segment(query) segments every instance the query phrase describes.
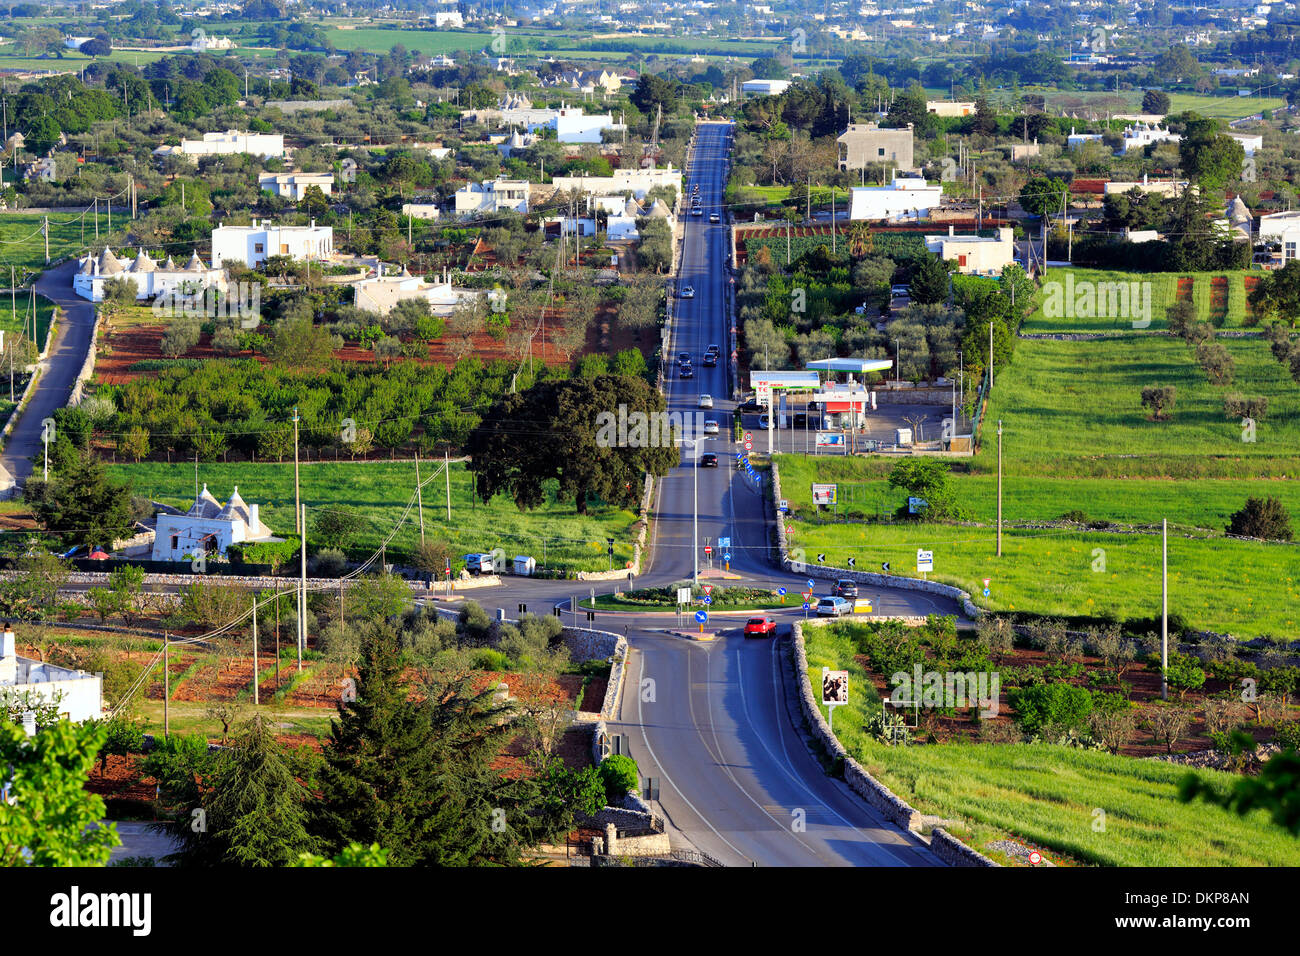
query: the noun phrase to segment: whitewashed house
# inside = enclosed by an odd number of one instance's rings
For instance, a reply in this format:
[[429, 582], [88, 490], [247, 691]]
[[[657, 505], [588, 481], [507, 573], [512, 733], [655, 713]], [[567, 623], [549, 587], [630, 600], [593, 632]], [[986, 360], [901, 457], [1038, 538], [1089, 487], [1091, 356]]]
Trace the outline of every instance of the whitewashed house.
[[924, 237], [927, 250], [945, 260], [955, 262], [960, 273], [971, 275], [1000, 275], [1004, 267], [1015, 260], [1014, 232], [1010, 227], [999, 228], [997, 237], [985, 237], [974, 235], [955, 235], [953, 227], [949, 226], [948, 235], [928, 235]]
[[477, 290], [456, 288], [447, 280], [431, 283], [418, 276], [412, 276], [404, 269], [400, 274], [365, 279], [354, 284], [356, 308], [386, 316], [399, 302], [415, 299], [421, 299], [427, 302], [433, 315], [448, 316], [462, 303], [472, 302], [486, 295], [493, 301], [499, 294], [494, 291], [487, 293]]
[[259, 185], [262, 190], [270, 192], [282, 198], [298, 202], [304, 198], [308, 188], [314, 186], [319, 187], [324, 195], [332, 195], [335, 176], [331, 173], [286, 172], [268, 172], [259, 175]]
[[587, 196], [625, 196], [630, 193], [640, 201], [651, 188], [672, 187], [680, 198], [683, 192], [682, 170], [674, 169], [670, 163], [666, 168], [622, 169], [616, 170], [609, 177], [582, 175], [553, 177], [552, 184], [557, 192], [576, 191]]
[[267, 159], [285, 157], [284, 138], [282, 134], [264, 134], [230, 130], [225, 132], [203, 134], [202, 140], [183, 140], [179, 146], [161, 146], [153, 150], [153, 155], [160, 158], [169, 155], [183, 156], [196, 163], [200, 157], [227, 154], [251, 154]]
[[159, 512], [156, 518], [155, 534], [151, 558], [156, 561], [186, 561], [197, 555], [226, 554], [228, 547], [233, 544], [280, 540], [273, 537], [269, 528], [260, 520], [259, 504], [247, 505], [235, 488], [229, 501], [223, 506], [209, 491], [206, 485], [185, 514], [173, 509]]
[[930, 184], [920, 177], [901, 177], [896, 175], [890, 184], [883, 186], [852, 187], [850, 191], [849, 219], [857, 220], [921, 219], [931, 209], [941, 206], [942, 184]]
[[1158, 124], [1134, 124], [1124, 130], [1122, 135], [1123, 139], [1120, 153], [1126, 154], [1134, 150], [1142, 149], [1153, 144], [1165, 142], [1177, 142], [1181, 140], [1181, 135], [1170, 132], [1167, 128], [1163, 128]]
[[6, 623], [0, 638], [0, 697], [38, 698], [56, 705], [60, 716], [74, 723], [103, 717], [102, 676], [33, 659], [18, 656], [16, 652], [16, 635]]
[[140, 249], [134, 259], [117, 257], [107, 246], [98, 256], [87, 256], [79, 260], [80, 267], [73, 277], [73, 287], [76, 294], [93, 302], [103, 301], [104, 286], [110, 279], [119, 278], [133, 283], [136, 287], [136, 299], [142, 300], [177, 292], [189, 294], [213, 288], [226, 291], [227, 281], [225, 269], [215, 266], [205, 266], [195, 250], [185, 266], [178, 266], [171, 257], [161, 264], [149, 257]]
[[234, 226], [220, 225], [212, 231], [213, 265], [218, 268], [231, 261], [242, 262], [253, 268], [260, 266], [270, 256], [282, 255], [297, 259], [313, 261], [330, 258], [333, 254], [333, 229], [328, 226], [318, 226], [314, 220], [307, 226], [283, 226], [265, 220], [250, 226]]
[[489, 215], [505, 210], [527, 214], [531, 184], [526, 180], [512, 180], [500, 178], [479, 183], [469, 183], [454, 194], [455, 212], [457, 216], [478, 215]]

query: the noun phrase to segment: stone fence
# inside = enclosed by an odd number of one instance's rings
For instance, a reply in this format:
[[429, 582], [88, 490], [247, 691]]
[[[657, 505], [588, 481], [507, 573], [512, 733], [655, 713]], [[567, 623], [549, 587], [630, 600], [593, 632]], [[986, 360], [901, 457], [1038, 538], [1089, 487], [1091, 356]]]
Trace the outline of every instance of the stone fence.
[[[799, 701], [812, 735], [842, 768], [843, 778], [850, 788], [889, 822], [903, 830], [918, 832], [925, 822], [925, 817], [869, 774], [845, 749], [834, 735], [813, 695], [808, 672], [803, 622], [795, 622], [792, 629], [795, 677], [799, 685]], [[930, 850], [950, 865], [997, 866], [993, 861], [952, 837], [941, 828], [932, 829]]]

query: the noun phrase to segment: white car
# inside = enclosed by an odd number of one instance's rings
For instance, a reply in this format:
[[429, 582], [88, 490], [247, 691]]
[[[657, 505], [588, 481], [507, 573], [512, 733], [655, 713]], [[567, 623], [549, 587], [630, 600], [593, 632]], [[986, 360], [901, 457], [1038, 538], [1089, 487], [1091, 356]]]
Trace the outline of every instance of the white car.
[[680, 297], [683, 298], [694, 298], [695, 294], [694, 288], [690, 286], [686, 286], [681, 290]]
[[705, 435], [717, 435], [719, 432], [719, 425], [717, 421], [705, 421], [704, 430]]
[[720, 219], [719, 215], [715, 213], [709, 215], [709, 219], [710, 223], [719, 223]]
[[714, 408], [712, 396], [708, 394], [701, 394], [699, 397], [698, 407], [701, 409], [710, 409]]

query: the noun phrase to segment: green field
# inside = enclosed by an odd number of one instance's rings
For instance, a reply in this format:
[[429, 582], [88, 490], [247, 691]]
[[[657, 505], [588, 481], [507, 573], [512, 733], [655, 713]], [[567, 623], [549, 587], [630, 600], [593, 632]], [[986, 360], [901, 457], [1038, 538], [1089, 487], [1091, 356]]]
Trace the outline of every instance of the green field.
[[[526, 553], [535, 557], [539, 567], [597, 570], [608, 568], [605, 537], [615, 537], [615, 568], [632, 559], [631, 528], [637, 517], [629, 510], [592, 508], [591, 515], [577, 516], [572, 503], [556, 503], [553, 488], [545, 505], [533, 512], [520, 512], [512, 501], [499, 496], [488, 505], [472, 500], [470, 476], [462, 464], [453, 463], [451, 471], [452, 521], [447, 520], [446, 485], [442, 476], [423, 486], [426, 539], [447, 541], [456, 554], [502, 548], [508, 557]], [[302, 464], [301, 471], [302, 502], [307, 506], [309, 536], [315, 510], [336, 507], [354, 510], [367, 520], [354, 549], [374, 551], [399, 520], [415, 489], [414, 464], [409, 462], [394, 462]], [[277, 536], [293, 536], [293, 463], [200, 463], [197, 478], [224, 504], [236, 484], [247, 503], [261, 505], [261, 518]], [[132, 480], [136, 493], [173, 506], [188, 508], [195, 498], [195, 472], [193, 462], [146, 463], [109, 466], [114, 475]], [[389, 545], [389, 559], [407, 553], [419, 540], [418, 512], [414, 506]], [[439, 463], [421, 462], [421, 478], [428, 478]]]
[[[1194, 350], [1180, 339], [1134, 333], [1120, 338], [1088, 341], [1020, 340], [1010, 369], [1000, 372], [987, 410], [981, 448], [975, 465], [986, 473], [997, 468], [993, 422], [1004, 420], [1004, 463], [1009, 474], [1070, 476], [1293, 477], [1300, 472], [1300, 387], [1271, 355], [1267, 343], [1260, 339], [1221, 339], [1237, 364], [1234, 385], [1211, 385], [1194, 358]], [[1268, 416], [1258, 422], [1254, 442], [1243, 442], [1240, 420], [1224, 416], [1223, 396], [1231, 392], [1268, 396]], [[1152, 422], [1139, 400], [1143, 386], [1172, 384], [1178, 390], [1170, 421]]]
[[[40, 270], [45, 268], [45, 241], [41, 233], [44, 215], [7, 211], [0, 213], [0, 282], [8, 286], [11, 266], [15, 269], [17, 281], [23, 283], [23, 270]], [[95, 215], [90, 212], [83, 215], [76, 213], [58, 213], [50, 216], [49, 256], [52, 262], [67, 256], [82, 253], [95, 238]], [[106, 212], [100, 212], [100, 231], [106, 234], [108, 217]], [[119, 225], [124, 221], [119, 215]]]
[[[1244, 817], [1208, 804], [1180, 804], [1176, 798], [1177, 785], [1187, 769], [1163, 762], [1048, 745], [961, 743], [889, 747], [870, 738], [863, 728], [869, 715], [881, 706], [870, 676], [856, 659], [849, 623], [804, 627], [810, 682], [824, 666], [849, 670], [849, 703], [836, 708], [833, 727], [840, 742], [874, 776], [921, 813], [959, 820], [973, 847], [982, 850], [990, 840], [1009, 838], [1026, 840], [1085, 864], [1115, 866], [1294, 866], [1300, 863], [1300, 842], [1272, 823], [1262, 810]], [[1096, 808], [1105, 810], [1105, 831], [1093, 830]], [[1236, 778], [1223, 772], [1200, 771], [1225, 785]]]
[[[1080, 269], [1052, 268], [1044, 273], [1044, 283], [1060, 282], [1062, 300], [1070, 287], [1066, 285], [1068, 275], [1072, 274], [1076, 298], [1082, 288], [1080, 282], [1121, 283], [1133, 290], [1132, 283], [1138, 283], [1136, 301], [1150, 304], [1150, 331], [1167, 330], [1166, 309], [1175, 302], [1179, 278], [1193, 278], [1192, 297], [1201, 320], [1210, 321], [1212, 313], [1211, 284], [1215, 277], [1227, 278], [1227, 309], [1222, 321], [1215, 320], [1215, 324], [1223, 328], [1243, 328], [1247, 314], [1245, 276], [1261, 277], [1260, 270], [1241, 270], [1216, 273], [1141, 273]], [[1022, 324], [1022, 333], [1113, 333], [1134, 331], [1132, 321], [1144, 319], [1142, 313], [1135, 309], [1134, 314], [1090, 316], [1045, 314], [1046, 292], [1039, 292], [1037, 309]]]
[[[0, 328], [10, 334], [22, 332], [25, 327], [30, 335], [32, 333], [31, 302], [21, 291], [13, 296], [0, 292]], [[37, 295], [35, 302], [35, 321], [34, 340], [38, 345], [43, 344], [53, 316], [54, 306], [48, 299]]]
[[[1191, 110], [1203, 116], [1232, 120], [1252, 115], [1266, 109], [1277, 110], [1287, 105], [1282, 98], [1266, 97], [1210, 96], [1175, 92], [1169, 94], [1171, 103], [1170, 112], [1175, 113]], [[1142, 90], [1118, 93], [1111, 91], [1063, 91], [1026, 86], [1022, 91], [1045, 94], [1050, 113], [1057, 113], [1083, 107], [1122, 113], [1141, 113]], [[1242, 83], [1242, 89], [1249, 85], [1249, 81]]]

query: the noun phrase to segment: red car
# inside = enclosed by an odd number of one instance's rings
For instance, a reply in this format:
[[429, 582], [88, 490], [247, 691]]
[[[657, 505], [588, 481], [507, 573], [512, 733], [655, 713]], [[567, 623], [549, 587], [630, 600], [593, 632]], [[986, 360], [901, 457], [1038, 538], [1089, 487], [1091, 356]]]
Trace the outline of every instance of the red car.
[[776, 625], [775, 621], [769, 618], [761, 617], [756, 617], [748, 620], [744, 628], [744, 633], [745, 637], [761, 637], [774, 635], [776, 630]]

